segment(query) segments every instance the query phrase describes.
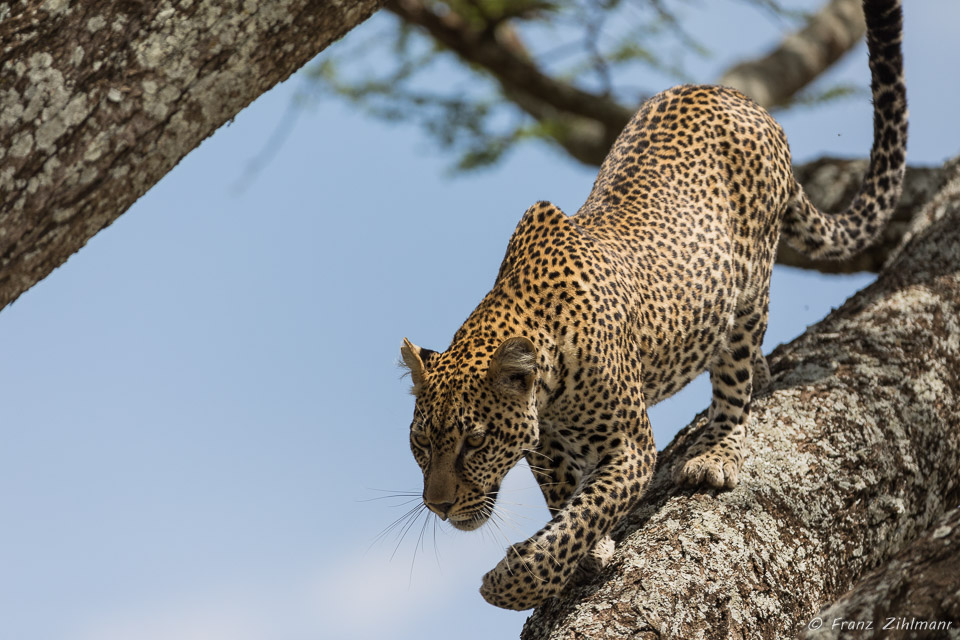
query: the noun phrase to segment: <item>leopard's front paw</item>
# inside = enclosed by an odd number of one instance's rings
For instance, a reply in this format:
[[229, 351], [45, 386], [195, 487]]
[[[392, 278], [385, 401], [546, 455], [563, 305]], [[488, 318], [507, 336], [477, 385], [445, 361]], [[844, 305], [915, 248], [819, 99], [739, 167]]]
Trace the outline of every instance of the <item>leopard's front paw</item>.
[[610, 562], [613, 556], [615, 548], [615, 543], [610, 536], [605, 536], [599, 539], [589, 553], [579, 564], [574, 574], [573, 580], [579, 583], [584, 583], [589, 581], [596, 577]]
[[752, 384], [752, 389], [754, 395], [763, 390], [770, 384], [771, 376], [769, 365], [765, 357], [758, 351], [753, 365]]
[[687, 460], [684, 464], [676, 466], [673, 474], [674, 482], [680, 486], [688, 486], [692, 487], [707, 484], [714, 488], [733, 488], [738, 484], [741, 461], [741, 456], [724, 451], [708, 450]]
[[562, 578], [559, 565], [544, 551], [538, 549], [528, 541], [510, 547], [504, 559], [499, 562], [495, 568], [483, 576], [480, 593], [487, 602], [498, 607], [515, 610], [524, 610], [536, 606], [549, 597], [556, 595], [562, 588], [566, 580]]

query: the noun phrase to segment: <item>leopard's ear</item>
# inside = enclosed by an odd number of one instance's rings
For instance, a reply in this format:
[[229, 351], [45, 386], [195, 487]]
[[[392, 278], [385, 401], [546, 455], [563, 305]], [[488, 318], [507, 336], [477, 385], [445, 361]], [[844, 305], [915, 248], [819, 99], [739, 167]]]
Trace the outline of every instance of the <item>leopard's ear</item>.
[[425, 370], [424, 360], [427, 354], [432, 354], [433, 352], [429, 350], [423, 349], [414, 344], [405, 337], [401, 349], [401, 355], [402, 361], [410, 373], [413, 384], [411, 391], [412, 395], [418, 395], [423, 381]]
[[530, 340], [524, 337], [513, 337], [504, 341], [493, 354], [487, 372], [487, 379], [497, 391], [508, 395], [525, 396], [531, 392], [535, 381], [537, 368], [536, 347]]

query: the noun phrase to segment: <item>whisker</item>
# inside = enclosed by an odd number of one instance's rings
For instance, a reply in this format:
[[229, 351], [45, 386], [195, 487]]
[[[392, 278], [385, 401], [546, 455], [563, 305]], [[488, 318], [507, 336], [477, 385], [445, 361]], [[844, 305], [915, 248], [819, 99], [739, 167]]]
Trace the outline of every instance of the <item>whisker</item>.
[[433, 545], [435, 554], [435, 558], [437, 563], [438, 568], [442, 574], [442, 569], [437, 542], [437, 526], [438, 518], [433, 518]]
[[527, 467], [535, 476], [548, 478], [549, 479], [552, 475], [552, 471], [548, 469], [531, 466], [527, 465]]
[[[535, 548], [542, 553], [554, 563], [554, 564], [559, 566], [560, 564], [556, 557], [551, 553], [548, 550], [542, 543], [535, 543]], [[518, 526], [510, 520], [505, 518], [499, 514], [495, 514], [495, 517], [503, 524], [510, 527], [515, 530], [522, 533]], [[533, 575], [532, 570], [530, 575]], [[529, 567], [526, 568], [530, 571]]]
[[[491, 513], [490, 521], [503, 539], [507, 542], [508, 546], [507, 555], [513, 552], [513, 545], [509, 542], [509, 538], [505, 534], [497, 521], [495, 514]], [[535, 574], [524, 559], [518, 553], [517, 556], [520, 560], [525, 570], [536, 580], [543, 582], [546, 580]]]
[[524, 454], [528, 454], [541, 457], [553, 464], [556, 465], [556, 461], [551, 457], [541, 451], [527, 448], [520, 449]]
[[423, 410], [419, 406], [415, 404], [415, 416], [420, 419], [421, 423], [425, 421], [425, 414]]
[[[528, 521], [533, 521], [532, 517], [524, 515], [515, 511], [510, 510], [498, 505], [494, 513], [491, 513], [491, 515], [498, 515], [504, 513], [510, 516]], [[529, 506], [527, 505], [518, 505], [521, 506]], [[507, 504], [513, 504], [512, 502]]]
[[[502, 523], [510, 524], [512, 528], [521, 533], [523, 532], [514, 518], [521, 518], [525, 520], [533, 520], [529, 517], [506, 508], [499, 504], [491, 505], [490, 512], [490, 516], [499, 518]], [[506, 503], [509, 504], [517, 504], [515, 503]], [[527, 505], [519, 505], [523, 506]]]
[[419, 495], [420, 491], [410, 490], [404, 490], [396, 491], [398, 490], [387, 489], [372, 487], [365, 487], [365, 490], [377, 492], [382, 493], [388, 493], [400, 495]]
[[391, 554], [390, 558], [391, 562], [394, 558], [403, 540], [407, 533], [414, 525], [419, 518], [420, 514], [424, 512], [426, 509], [425, 505], [421, 505], [416, 508], [413, 516], [399, 534], [399, 538], [396, 546]]
[[388, 534], [410, 518], [415, 516], [425, 506], [421, 504], [414, 507], [398, 518], [377, 535], [373, 540], [371, 544], [371, 547], [379, 541], [383, 540]]
[[429, 514], [425, 519], [421, 528], [417, 543], [414, 546], [414, 551], [411, 563], [408, 581], [408, 590], [412, 585], [412, 580], [418, 548], [423, 548], [423, 540], [427, 524], [429, 521]]
[[371, 502], [390, 499], [406, 499], [406, 500], [394, 506], [402, 506], [422, 499], [422, 495], [420, 491], [400, 491], [367, 487], [366, 490], [385, 494], [368, 498], [357, 498], [355, 502]]
[[[507, 511], [510, 516], [520, 514], [513, 514], [508, 510], [501, 508], [498, 511], [496, 502], [491, 498], [487, 496], [484, 507], [489, 511], [490, 521], [506, 540], [506, 537], [500, 524], [507, 526], [516, 531], [522, 534], [524, 533], [512, 517], [504, 516], [502, 512]], [[555, 564], [560, 565], [559, 561], [541, 544], [536, 545], [537, 550], [543, 553]], [[539, 579], [526, 564], [521, 558], [526, 569], [535, 579]]]
[[539, 486], [558, 484], [558, 481], [554, 480], [553, 474], [549, 472], [531, 469], [530, 470], [534, 477], [537, 481]]
[[520, 503], [508, 500], [504, 500], [502, 496], [497, 500], [497, 504], [503, 504], [517, 506], [531, 507], [534, 508], [538, 506], [542, 506], [543, 503], [536, 504], [530, 503]]
[[530, 472], [538, 473], [549, 474], [553, 473], [554, 469], [552, 467], [539, 465], [532, 465], [528, 463], [522, 466], [524, 466], [532, 471]]
[[562, 482], [550, 482], [548, 483], [539, 483], [536, 485], [504, 490], [500, 490], [498, 493], [502, 495], [506, 494], [522, 492], [528, 492], [534, 489], [542, 489], [546, 487], [550, 487], [557, 486], [563, 484]]
[[527, 468], [537, 477], [551, 478], [554, 470], [550, 468], [530, 464], [529, 462], [525, 462], [524, 466]]
[[371, 502], [389, 499], [407, 498], [399, 502], [387, 506], [394, 508], [401, 507], [416, 502], [422, 502], [422, 496], [418, 495], [414, 496], [396, 496], [383, 496], [366, 499], [357, 500], [357, 502]]
[[[537, 464], [533, 464], [528, 458], [524, 457], [519, 461], [529, 466], [544, 468], [548, 468]], [[555, 464], [554, 461], [543, 455], [545, 463]], [[538, 454], [529, 453], [531, 454], [526, 454], [533, 456]]]
[[495, 513], [491, 515], [491, 518], [496, 520], [499, 523], [503, 525], [508, 526], [513, 530], [519, 533], [522, 533], [516, 523], [509, 519], [505, 517], [500, 513]]
[[539, 504], [522, 503], [506, 500], [499, 498], [495, 502], [491, 501], [491, 506], [493, 511], [502, 505], [509, 505], [515, 507], [519, 507], [536, 509], [545, 505]]

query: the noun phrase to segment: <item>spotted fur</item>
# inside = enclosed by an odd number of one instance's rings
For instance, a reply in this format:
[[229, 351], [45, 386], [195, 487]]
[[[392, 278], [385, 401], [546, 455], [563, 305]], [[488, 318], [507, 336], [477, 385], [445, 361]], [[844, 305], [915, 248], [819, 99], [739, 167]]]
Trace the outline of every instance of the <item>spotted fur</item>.
[[481, 593], [488, 602], [504, 608], [526, 609], [558, 593], [573, 576], [603, 564], [611, 554], [610, 531], [641, 497], [654, 468], [656, 453], [646, 410], [709, 368], [713, 391], [708, 423], [673, 476], [680, 485], [736, 486], [752, 390], [765, 384], [768, 373], [760, 348], [766, 327], [770, 276], [781, 231], [792, 244], [816, 257], [841, 258], [864, 248], [878, 236], [899, 196], [905, 163], [906, 107], [900, 48], [901, 20], [899, 0], [865, 0], [874, 105], [874, 140], [869, 171], [854, 202], [841, 214], [827, 215], [812, 206], [791, 172], [791, 155], [783, 131], [764, 109], [733, 89], [714, 86], [679, 86], [647, 100], [614, 144], [583, 207], [571, 218], [546, 201], [527, 210], [512, 236], [494, 285], [441, 354], [404, 342], [401, 354], [412, 375], [416, 404], [410, 446], [424, 474], [424, 503], [434, 512], [465, 531], [480, 527], [490, 516], [503, 476], [523, 457], [535, 471], [553, 518], [535, 536], [508, 549], [506, 557], [483, 578]]

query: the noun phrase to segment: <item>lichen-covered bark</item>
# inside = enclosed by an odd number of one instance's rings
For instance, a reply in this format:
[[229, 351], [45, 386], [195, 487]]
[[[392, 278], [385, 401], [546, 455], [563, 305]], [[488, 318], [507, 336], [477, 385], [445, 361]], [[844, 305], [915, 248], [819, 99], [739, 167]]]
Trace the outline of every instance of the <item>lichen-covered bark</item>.
[[285, 78], [329, 44], [370, 15], [383, 0], [278, 0], [270, 3], [247, 0], [115, 0], [0, 2], [0, 309], [45, 276], [123, 212], [194, 147], [263, 92]]
[[[902, 244], [911, 222], [921, 209], [943, 185], [945, 173], [942, 168], [908, 167], [900, 201], [886, 229], [877, 243], [851, 258], [839, 261], [814, 260], [793, 249], [782, 242], [778, 249], [777, 262], [784, 265], [830, 273], [879, 272], [890, 259], [893, 252]], [[867, 170], [868, 161], [826, 157], [794, 168], [795, 174], [813, 203], [823, 211], [841, 211], [854, 197]]]
[[835, 640], [855, 634], [905, 638], [960, 638], [960, 525], [960, 509], [954, 508], [882, 568], [872, 572], [834, 603], [818, 613], [801, 637], [805, 640]]
[[854, 586], [865, 573], [890, 559], [960, 501], [960, 265], [960, 171], [956, 165], [941, 194], [930, 203], [940, 210], [874, 283], [789, 345], [779, 347], [771, 356], [773, 382], [753, 403], [742, 483], [733, 491], [680, 491], [670, 483], [670, 468], [683, 454], [703, 420], [702, 415], [665, 449], [647, 497], [620, 529], [614, 561], [593, 584], [571, 588], [536, 611], [522, 633], [525, 640], [589, 638], [785, 638], [799, 635], [820, 609]]

